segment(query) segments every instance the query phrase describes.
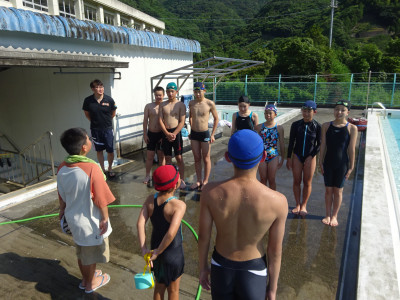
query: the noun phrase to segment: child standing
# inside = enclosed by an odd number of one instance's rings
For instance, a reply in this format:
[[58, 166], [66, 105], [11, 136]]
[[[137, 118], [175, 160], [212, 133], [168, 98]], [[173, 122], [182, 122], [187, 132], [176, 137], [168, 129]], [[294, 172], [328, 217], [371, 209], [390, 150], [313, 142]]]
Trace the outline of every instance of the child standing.
[[341, 205], [344, 182], [348, 179], [354, 168], [355, 156], [355, 145], [357, 137], [357, 127], [346, 120], [349, 113], [350, 103], [346, 101], [337, 101], [335, 105], [334, 112], [335, 120], [333, 121], [324, 123], [322, 127], [322, 135], [321, 146], [320, 163], [321, 171], [323, 175], [326, 189], [325, 193], [326, 215], [322, 221], [325, 225], [334, 226], [338, 226], [337, 216]]
[[[151, 256], [150, 260], [152, 264], [155, 278], [156, 280], [153, 299], [164, 299], [165, 290], [168, 290], [168, 299], [179, 299], [179, 285], [184, 266], [184, 258], [182, 242], [181, 221], [185, 213], [186, 208], [186, 204], [173, 196], [180, 183], [180, 177], [178, 169], [172, 165], [167, 165], [158, 167], [153, 174], [153, 183], [158, 193], [149, 196], [146, 200], [140, 213], [137, 223], [138, 236], [143, 256], [150, 252]], [[146, 244], [145, 225], [150, 217], [153, 228], [151, 239], [151, 251], [147, 249]]]
[[67, 221], [75, 243], [78, 260], [78, 264], [83, 277], [82, 281], [79, 285], [79, 288], [85, 290], [86, 293], [90, 293], [107, 284], [110, 280], [110, 275], [106, 274], [102, 274], [101, 270], [96, 270], [96, 263], [104, 263], [109, 261], [109, 248], [108, 237], [112, 231], [109, 219], [107, 205], [115, 200], [105, 180], [106, 178], [100, 167], [92, 160], [86, 157], [92, 147], [92, 143], [84, 129], [80, 128], [73, 128], [64, 132], [61, 136], [60, 140], [62, 145], [69, 154], [63, 163], [58, 167], [57, 182], [57, 187], [59, 196], [60, 210], [59, 214], [60, 219], [64, 216]]
[[[321, 140], [321, 125], [312, 118], [316, 112], [317, 106], [314, 101], [309, 100], [305, 102], [301, 108], [303, 119], [293, 122], [291, 126], [289, 143], [287, 157], [287, 165], [288, 170], [292, 170], [293, 176], [293, 189], [296, 206], [292, 211], [293, 214], [299, 214], [304, 217], [307, 213], [307, 203], [311, 193], [312, 187], [312, 181], [316, 165], [316, 156], [319, 151]], [[303, 179], [303, 191], [302, 195], [303, 200], [301, 203], [301, 182]], [[292, 157], [292, 152], [294, 153], [293, 158]]]
[[[276, 106], [272, 104], [267, 104], [264, 111], [266, 122], [259, 124], [255, 127], [255, 131], [259, 133], [263, 140], [264, 146], [267, 156], [264, 162], [260, 163], [259, 168], [260, 182], [266, 185], [268, 184], [271, 189], [276, 190], [276, 186], [275, 177], [277, 170], [282, 167], [284, 160], [284, 130], [282, 126], [277, 124], [274, 120], [277, 115], [277, 110]], [[280, 153], [278, 152], [278, 141], [279, 143]], [[282, 160], [277, 159], [280, 155]]]
[[255, 127], [258, 123], [259, 122], [257, 114], [252, 112], [249, 110], [250, 104], [250, 102], [247, 96], [241, 96], [238, 101], [238, 104], [239, 112], [234, 113], [232, 116], [232, 129], [231, 134], [232, 134], [238, 130], [247, 129], [255, 130]]

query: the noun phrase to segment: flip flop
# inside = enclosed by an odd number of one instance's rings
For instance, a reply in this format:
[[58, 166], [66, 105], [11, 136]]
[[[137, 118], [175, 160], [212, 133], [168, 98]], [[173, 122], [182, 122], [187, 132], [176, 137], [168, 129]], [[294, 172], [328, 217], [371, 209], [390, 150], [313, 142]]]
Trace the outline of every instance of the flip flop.
[[300, 210], [299, 215], [303, 217], [307, 215], [309, 213], [306, 211], [301, 211]]
[[[98, 276], [103, 278], [102, 279], [101, 283], [98, 286], [93, 289], [89, 291], [85, 290], [85, 293], [88, 294], [92, 293], [96, 290], [102, 287], [107, 284], [110, 280], [110, 275], [106, 273], [103, 275]], [[107, 274], [107, 278], [105, 281], [105, 277]]]
[[190, 190], [196, 190], [197, 188], [197, 190], [201, 189], [202, 185], [203, 184], [198, 184], [196, 183], [198, 182], [194, 183], [190, 186]]
[[109, 171], [108, 174], [109, 177], [112, 178], [116, 176], [116, 175], [113, 171]]
[[[95, 277], [98, 277], [102, 275], [102, 271], [100, 270], [96, 270], [94, 274]], [[79, 287], [79, 289], [85, 290], [86, 288], [86, 286], [82, 285], [82, 282], [80, 282]]]
[[186, 185], [184, 181], [182, 180], [179, 188], [181, 189], [185, 189], [186, 187]]
[[146, 176], [143, 182], [143, 184], [148, 184], [151, 179], [150, 176]]

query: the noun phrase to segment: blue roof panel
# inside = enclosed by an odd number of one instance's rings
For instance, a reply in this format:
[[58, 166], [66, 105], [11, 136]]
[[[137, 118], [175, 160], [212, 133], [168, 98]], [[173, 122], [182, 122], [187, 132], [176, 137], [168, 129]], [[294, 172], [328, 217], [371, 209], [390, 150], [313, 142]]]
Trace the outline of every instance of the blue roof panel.
[[81, 20], [73, 18], [67, 18], [60, 16], [53, 16], [20, 9], [0, 7], [0, 30], [29, 32], [31, 33], [81, 39], [113, 43], [124, 44], [180, 51], [184, 52], [201, 53], [200, 43], [198, 41], [185, 39], [172, 36], [164, 35], [149, 31], [137, 30], [133, 28], [119, 27], [86, 20]]

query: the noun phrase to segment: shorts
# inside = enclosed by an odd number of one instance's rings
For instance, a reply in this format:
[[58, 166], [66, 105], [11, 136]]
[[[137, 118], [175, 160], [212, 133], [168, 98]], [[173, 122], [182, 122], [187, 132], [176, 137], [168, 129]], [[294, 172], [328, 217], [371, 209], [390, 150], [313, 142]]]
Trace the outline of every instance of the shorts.
[[106, 150], [107, 153], [113, 153], [113, 144], [114, 140], [113, 131], [112, 129], [91, 129], [91, 133], [96, 152]]
[[194, 140], [202, 142], [210, 142], [210, 134], [208, 130], [201, 132], [197, 132], [191, 129], [190, 140]]
[[344, 186], [345, 180], [345, 176], [348, 170], [347, 165], [343, 165], [343, 167], [336, 168], [334, 169], [331, 167], [325, 167], [325, 164], [324, 167], [324, 182], [326, 187], [332, 187], [341, 188]]
[[246, 261], [232, 261], [223, 257], [214, 249], [211, 262], [211, 289], [212, 299], [242, 299], [257, 300], [266, 298], [267, 286], [267, 269], [266, 256], [259, 258]]
[[[180, 155], [182, 154], [183, 150], [183, 141], [182, 136], [180, 131], [176, 136], [176, 139], [172, 142], [168, 141], [168, 140], [164, 134], [163, 136], [162, 145], [161, 145], [165, 156], [172, 156], [172, 149], [173, 147], [175, 156]], [[172, 129], [167, 129], [167, 131], [171, 133], [175, 131], [176, 127]]]
[[165, 285], [168, 287], [170, 283], [176, 280], [183, 274], [184, 268], [184, 256], [182, 244], [174, 248], [168, 248], [161, 254], [157, 258], [153, 263], [153, 267], [152, 269], [157, 282]]
[[109, 260], [110, 255], [109, 250], [109, 244], [108, 237], [106, 237], [101, 245], [91, 246], [82, 246], [76, 245], [76, 252], [77, 258], [81, 260], [83, 266], [84, 265], [89, 265], [97, 263], [107, 263]]
[[158, 132], [153, 132], [149, 131], [148, 130], [147, 135], [149, 139], [149, 143], [147, 145], [147, 150], [152, 151], [160, 150], [161, 148], [161, 143], [163, 136], [163, 135], [162, 131]]

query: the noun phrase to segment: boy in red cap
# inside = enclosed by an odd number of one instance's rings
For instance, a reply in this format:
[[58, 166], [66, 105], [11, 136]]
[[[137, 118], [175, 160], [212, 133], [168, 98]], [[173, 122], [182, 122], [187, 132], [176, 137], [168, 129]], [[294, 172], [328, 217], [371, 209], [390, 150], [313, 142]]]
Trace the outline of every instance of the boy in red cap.
[[[180, 177], [178, 169], [172, 165], [165, 165], [157, 168], [153, 174], [153, 179], [154, 187], [158, 192], [153, 195], [148, 196], [139, 215], [137, 223], [137, 227], [139, 242], [141, 247], [142, 255], [151, 254], [150, 259], [156, 280], [154, 292], [154, 299], [164, 299], [165, 290], [168, 290], [168, 299], [179, 299], [179, 286], [184, 267], [184, 258], [182, 242], [181, 222], [186, 210], [186, 204], [173, 196], [180, 183]], [[150, 217], [153, 228], [151, 239], [151, 252], [146, 246], [146, 242], [145, 225]]]

